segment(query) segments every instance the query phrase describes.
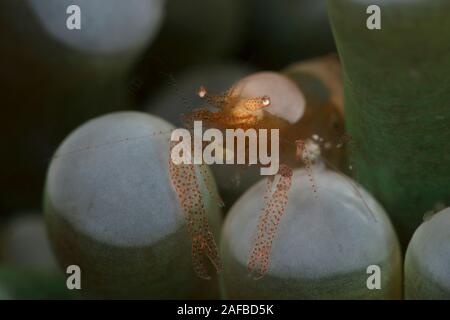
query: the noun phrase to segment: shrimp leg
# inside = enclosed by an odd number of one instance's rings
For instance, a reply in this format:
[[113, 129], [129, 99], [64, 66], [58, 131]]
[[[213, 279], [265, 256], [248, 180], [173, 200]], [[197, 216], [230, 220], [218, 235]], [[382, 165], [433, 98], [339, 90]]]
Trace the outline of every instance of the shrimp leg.
[[[196, 173], [195, 166], [191, 164], [174, 164], [169, 157], [169, 172], [171, 180], [178, 197], [181, 206], [184, 213], [188, 231], [192, 239], [192, 253], [193, 269], [198, 276], [203, 279], [210, 279], [207, 269], [205, 257], [209, 259], [218, 273], [221, 271], [222, 265], [217, 246], [209, 223], [202, 195]], [[171, 150], [173, 145], [171, 143]]]
[[291, 168], [285, 165], [281, 164], [277, 175], [279, 179], [276, 185], [275, 191], [273, 191], [273, 184], [275, 180], [275, 176], [269, 176], [265, 198], [265, 202], [258, 225], [256, 237], [253, 244], [247, 264], [247, 268], [250, 273], [255, 273], [255, 280], [262, 278], [266, 274], [268, 270], [271, 250], [273, 241], [277, 232], [278, 226], [287, 206], [288, 200], [288, 194], [291, 186], [293, 173]]

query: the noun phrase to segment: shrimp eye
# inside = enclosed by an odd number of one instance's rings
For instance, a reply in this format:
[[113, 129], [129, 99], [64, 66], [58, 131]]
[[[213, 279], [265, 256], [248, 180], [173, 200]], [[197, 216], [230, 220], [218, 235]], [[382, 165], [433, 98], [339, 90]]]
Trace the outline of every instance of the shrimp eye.
[[261, 101], [264, 108], [265, 107], [266, 107], [270, 105], [271, 101], [269, 96], [264, 96]]
[[205, 98], [207, 94], [207, 90], [204, 86], [200, 86], [200, 87], [197, 93], [199, 94], [197, 95], [201, 98]]

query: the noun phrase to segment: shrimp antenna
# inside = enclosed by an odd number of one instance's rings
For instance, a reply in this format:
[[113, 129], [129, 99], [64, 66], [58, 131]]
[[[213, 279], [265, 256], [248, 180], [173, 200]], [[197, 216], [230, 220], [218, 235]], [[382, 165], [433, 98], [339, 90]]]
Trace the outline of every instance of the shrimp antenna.
[[97, 150], [115, 146], [115, 145], [120, 144], [126, 143], [139, 140], [143, 140], [162, 135], [170, 135], [172, 131], [157, 131], [155, 132], [139, 136], [132, 137], [119, 139], [105, 142], [94, 145], [84, 146], [86, 147], [80, 147], [70, 151], [63, 153], [57, 153], [47, 159], [48, 162], [52, 160], [62, 158], [67, 156], [74, 155], [79, 153]]
[[[361, 191], [352, 179], [346, 175], [339, 169], [327, 159], [321, 155], [320, 160], [322, 161], [330, 168], [339, 175], [347, 181], [351, 186], [354, 191], [355, 191], [362, 201], [370, 216], [377, 224], [378, 221], [375, 215], [365, 199]], [[291, 141], [284, 139], [280, 139], [281, 142], [297, 147], [297, 145]]]
[[352, 179], [346, 175], [328, 160], [324, 157], [321, 157], [322, 161], [324, 161], [326, 165], [330, 167], [332, 169], [339, 175], [345, 179], [352, 187], [361, 199], [369, 214], [376, 224], [378, 221], [375, 215], [369, 206], [363, 195], [358, 187]]

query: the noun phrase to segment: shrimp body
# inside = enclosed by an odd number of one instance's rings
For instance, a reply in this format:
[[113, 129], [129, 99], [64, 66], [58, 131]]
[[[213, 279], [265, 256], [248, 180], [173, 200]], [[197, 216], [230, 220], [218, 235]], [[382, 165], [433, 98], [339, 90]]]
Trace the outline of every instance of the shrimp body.
[[214, 107], [218, 111], [211, 111], [205, 108], [195, 110], [185, 118], [190, 122], [197, 120], [201, 120], [206, 122], [208, 126], [226, 129], [246, 129], [255, 127], [263, 119], [264, 115], [263, 109], [271, 105], [270, 97], [266, 96], [247, 98], [243, 98], [235, 95], [231, 89], [222, 95], [211, 95], [207, 92], [206, 88], [202, 86], [198, 92], [199, 97], [206, 100], [208, 104]]
[[[292, 182], [292, 165], [302, 162], [306, 169], [310, 183], [317, 199], [317, 188], [312, 172], [313, 165], [320, 155], [320, 145], [311, 139], [298, 139], [297, 132], [292, 131], [291, 117], [300, 116], [304, 113], [303, 97], [301, 93], [285, 92], [283, 88], [274, 89], [276, 94], [284, 108], [278, 108], [279, 113], [281, 109], [285, 114], [276, 114], [266, 108], [272, 105], [271, 99], [267, 94], [251, 97], [240, 96], [244, 89], [235, 86], [221, 95], [211, 95], [203, 85], [198, 92], [198, 96], [207, 102], [211, 108], [202, 108], [194, 110], [184, 117], [188, 128], [195, 121], [201, 121], [208, 127], [221, 130], [232, 129], [279, 129], [284, 148], [281, 154], [283, 158], [280, 163], [278, 172], [274, 175], [268, 177], [264, 204], [260, 214], [260, 219], [246, 265], [249, 272], [255, 274], [255, 280], [265, 276], [269, 268], [272, 244], [276, 236], [279, 224], [288, 204], [288, 197]], [[199, 266], [199, 261], [197, 257], [202, 252], [206, 254], [218, 270], [220, 260], [215, 252], [215, 246], [204, 218], [194, 217], [188, 219], [188, 224], [195, 225], [191, 232], [193, 239], [193, 254], [195, 269], [202, 276], [204, 268]], [[178, 192], [183, 194], [180, 198], [180, 202], [192, 201], [192, 198], [186, 199], [187, 191], [180, 186]], [[173, 169], [173, 181], [177, 180], [176, 175], [181, 175], [179, 171]], [[285, 93], [288, 98], [289, 104], [279, 97]], [[284, 83], [288, 88], [290, 83]], [[197, 195], [195, 201], [200, 201]], [[299, 127], [296, 121], [295, 128]], [[201, 213], [206, 217], [205, 212]], [[296, 111], [297, 106], [300, 111]]]

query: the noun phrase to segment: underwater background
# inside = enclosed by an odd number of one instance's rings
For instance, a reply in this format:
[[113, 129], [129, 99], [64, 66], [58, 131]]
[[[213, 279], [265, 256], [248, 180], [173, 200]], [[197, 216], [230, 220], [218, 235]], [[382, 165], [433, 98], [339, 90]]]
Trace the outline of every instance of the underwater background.
[[[190, 0], [8, 0], [0, 0], [0, 100], [2, 108], [0, 143], [0, 299], [450, 299], [450, 2], [446, 0], [386, 1], [376, 0]], [[189, 168], [183, 173], [169, 166], [168, 132], [185, 125], [199, 107], [214, 113], [226, 128], [229, 117], [219, 112], [221, 107], [237, 108], [239, 100], [269, 96], [271, 104], [257, 128], [280, 128], [280, 157], [291, 173], [276, 175], [275, 179], [259, 176], [259, 167], [243, 165], [216, 165]], [[197, 95], [200, 87], [205, 85], [212, 98], [203, 100]], [[71, 275], [78, 273], [70, 265], [81, 269], [81, 290]], [[369, 28], [368, 22], [380, 18], [381, 28]], [[80, 11], [80, 29], [76, 28], [77, 7]], [[299, 139], [306, 147], [299, 152]], [[239, 93], [236, 101], [230, 92]]]

